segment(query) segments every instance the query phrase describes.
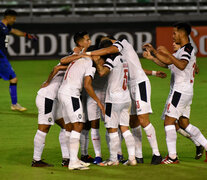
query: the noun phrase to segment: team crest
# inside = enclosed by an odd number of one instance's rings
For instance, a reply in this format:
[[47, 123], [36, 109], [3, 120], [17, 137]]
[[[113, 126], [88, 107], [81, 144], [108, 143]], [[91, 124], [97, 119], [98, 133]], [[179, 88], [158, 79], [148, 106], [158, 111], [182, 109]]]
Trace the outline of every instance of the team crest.
[[50, 116], [48, 119], [48, 122], [52, 122], [52, 118]]
[[78, 119], [81, 119], [82, 117], [82, 115], [80, 114], [78, 114]]

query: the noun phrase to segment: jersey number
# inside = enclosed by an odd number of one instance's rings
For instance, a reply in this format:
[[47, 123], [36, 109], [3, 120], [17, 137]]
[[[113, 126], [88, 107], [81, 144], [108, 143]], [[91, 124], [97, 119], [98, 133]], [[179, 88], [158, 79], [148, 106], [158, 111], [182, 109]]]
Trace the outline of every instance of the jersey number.
[[128, 73], [128, 69], [124, 69], [124, 77], [123, 84], [122, 87], [124, 91], [125, 89], [126, 91], [127, 87]]
[[73, 62], [75, 61], [71, 62], [65, 74], [64, 80], [66, 80], [68, 73], [71, 67], [75, 62]]

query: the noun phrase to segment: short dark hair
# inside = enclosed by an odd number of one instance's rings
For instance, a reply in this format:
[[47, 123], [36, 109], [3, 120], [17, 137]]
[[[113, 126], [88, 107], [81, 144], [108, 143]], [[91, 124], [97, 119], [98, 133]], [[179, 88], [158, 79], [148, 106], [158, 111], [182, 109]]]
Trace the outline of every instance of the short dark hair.
[[176, 23], [172, 26], [175, 27], [179, 30], [181, 29], [185, 31], [187, 35], [190, 35], [191, 31], [191, 25], [189, 23], [185, 22], [180, 22]]
[[112, 40], [106, 39], [102, 41], [101, 40], [99, 47], [100, 48], [105, 48], [111, 46], [113, 43], [110, 41]]
[[74, 36], [74, 41], [76, 44], [77, 45], [80, 40], [83, 39], [84, 36], [88, 34], [88, 32], [84, 31], [80, 32], [77, 32]]
[[5, 9], [4, 16], [4, 17], [9, 16], [17, 16], [17, 12], [16, 11], [11, 9], [7, 9], [6, 11]]

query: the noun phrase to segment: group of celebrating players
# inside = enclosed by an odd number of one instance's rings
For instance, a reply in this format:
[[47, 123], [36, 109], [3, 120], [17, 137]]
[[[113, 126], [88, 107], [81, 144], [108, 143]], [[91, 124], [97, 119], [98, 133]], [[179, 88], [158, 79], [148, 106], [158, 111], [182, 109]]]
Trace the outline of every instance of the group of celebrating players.
[[[160, 71], [143, 70], [138, 55], [130, 43], [125, 39], [119, 41], [111, 37], [100, 37], [95, 45], [91, 46], [91, 41], [88, 32], [77, 32], [74, 37], [74, 41], [76, 45], [72, 54], [61, 59], [59, 64], [55, 66], [53, 70], [38, 92], [36, 99], [36, 103], [38, 110], [38, 128], [34, 140], [34, 151], [32, 165], [34, 167], [46, 167], [51, 165], [41, 160], [42, 153], [45, 145], [45, 139], [51, 125], [58, 124], [61, 128], [59, 138], [62, 155], [62, 165], [68, 167], [69, 170], [84, 170], [89, 169], [90, 162], [102, 166], [116, 166], [121, 162], [125, 165], [134, 166], [138, 163], [144, 163], [142, 151], [142, 127], [145, 132], [150, 145], [152, 149], [152, 157], [151, 164], [175, 164], [179, 163], [176, 150], [176, 142], [177, 136], [176, 131], [192, 140], [196, 146], [196, 160], [202, 156], [204, 149], [207, 150], [207, 141], [198, 128], [189, 123], [190, 111], [190, 107], [192, 103], [194, 78], [197, 69], [195, 52], [189, 40], [189, 36], [191, 32], [191, 26], [187, 23], [182, 22], [174, 24], [173, 33], [173, 37], [175, 53], [171, 54], [165, 47], [161, 46], [156, 49], [150, 44], [145, 44], [143, 56], [151, 60], [161, 67], [169, 68], [171, 71], [171, 82], [170, 91], [162, 117], [165, 129], [168, 154], [164, 159], [160, 155], [154, 126], [150, 123], [149, 116], [152, 112], [151, 103], [151, 89], [150, 82], [147, 75], [153, 75], [158, 77], [165, 78], [166, 74]], [[106, 129], [106, 138], [110, 156], [108, 160], [102, 160], [99, 126], [100, 119], [103, 119]], [[88, 155], [88, 151], [89, 131], [91, 127], [91, 138], [95, 153], [95, 159]], [[124, 161], [121, 148], [121, 142], [124, 138], [128, 153], [128, 160]], [[79, 144], [81, 145], [81, 159], [78, 158]]]

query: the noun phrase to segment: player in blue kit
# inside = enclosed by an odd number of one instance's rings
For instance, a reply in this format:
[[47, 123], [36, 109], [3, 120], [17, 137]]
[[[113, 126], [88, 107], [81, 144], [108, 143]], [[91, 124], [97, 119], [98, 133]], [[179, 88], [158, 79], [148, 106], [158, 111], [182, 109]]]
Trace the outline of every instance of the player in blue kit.
[[13, 28], [11, 26], [15, 23], [17, 14], [14, 10], [8, 9], [4, 12], [4, 16], [2, 20], [1, 22], [0, 20], [0, 78], [10, 82], [10, 84], [9, 89], [12, 103], [11, 108], [11, 110], [23, 111], [27, 110], [26, 108], [17, 103], [17, 78], [15, 73], [12, 67], [7, 58], [7, 50], [9, 37], [9, 33], [11, 33], [18, 36], [23, 36], [29, 39], [32, 39], [37, 40], [37, 38], [36, 37], [32, 35]]

